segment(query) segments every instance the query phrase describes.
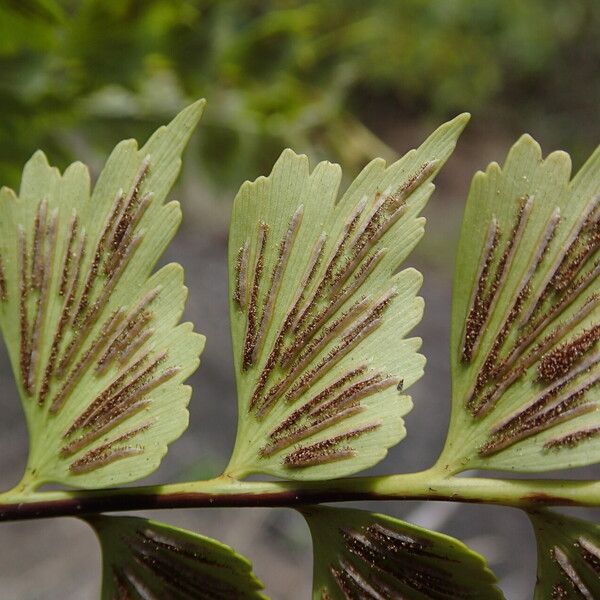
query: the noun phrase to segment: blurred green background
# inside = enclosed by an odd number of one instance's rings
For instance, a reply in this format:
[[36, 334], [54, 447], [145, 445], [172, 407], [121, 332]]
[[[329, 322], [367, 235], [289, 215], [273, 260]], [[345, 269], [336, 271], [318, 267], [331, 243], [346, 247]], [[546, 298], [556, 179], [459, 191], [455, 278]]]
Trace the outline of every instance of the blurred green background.
[[[243, 180], [267, 173], [284, 146], [341, 163], [347, 179], [374, 155], [390, 159], [414, 146], [445, 119], [466, 110], [474, 116], [437, 183], [438, 188], [426, 210], [428, 232], [408, 262], [424, 272], [425, 316], [418, 329], [428, 361], [425, 375], [411, 390], [416, 406], [407, 417], [408, 436], [373, 472], [406, 472], [430, 467], [442, 447], [448, 420], [450, 382], [448, 360], [452, 263], [465, 195], [473, 172], [493, 160], [502, 161], [511, 142], [527, 130], [548, 150], [565, 148], [579, 165], [597, 144], [600, 131], [600, 1], [594, 0], [243, 0], [0, 0], [0, 184], [18, 188], [22, 165], [37, 148], [44, 148], [53, 164], [63, 168], [74, 159], [84, 160], [96, 175], [113, 146], [124, 137], [135, 137], [143, 142], [153, 130], [198, 96], [208, 98], [208, 108], [185, 156], [182, 178], [172, 196], [183, 201], [184, 221], [164, 260], [183, 263], [189, 292], [186, 315], [208, 339], [200, 370], [191, 378], [190, 428], [169, 452], [158, 472], [145, 482], [156, 483], [217, 475], [225, 465], [235, 437], [236, 407], [228, 326], [226, 243], [228, 215], [233, 195]], [[0, 597], [4, 600], [84, 600], [97, 598], [100, 560], [96, 541], [74, 518], [27, 523], [2, 524], [0, 538], [6, 551], [0, 559]], [[152, 516], [219, 538], [250, 557], [274, 600], [301, 600], [310, 596], [311, 550], [308, 533], [299, 516], [290, 510], [231, 509], [157, 512]], [[535, 549], [525, 517], [520, 512], [495, 507], [383, 502], [371, 507], [456, 536], [486, 556], [510, 600], [529, 600], [535, 580]], [[27, 435], [8, 361], [0, 348], [0, 488], [19, 481], [27, 452]]]
[[567, 146], [578, 158], [589, 152], [600, 123], [599, 43], [600, 3], [596, 0], [330, 0], [307, 2], [286, 0], [2, 0], [0, 11], [0, 182], [15, 186], [23, 163], [36, 147], [44, 147], [62, 167], [80, 153], [83, 142], [104, 156], [114, 144], [114, 133], [142, 138], [189, 101], [204, 95], [209, 101], [197, 163], [205, 178], [219, 190], [236, 187], [245, 179], [267, 171], [284, 145], [339, 161], [354, 171], [375, 154], [392, 154], [390, 128], [398, 119], [439, 120], [464, 109], [473, 112], [478, 124], [512, 132], [515, 124], [543, 133], [552, 146]]

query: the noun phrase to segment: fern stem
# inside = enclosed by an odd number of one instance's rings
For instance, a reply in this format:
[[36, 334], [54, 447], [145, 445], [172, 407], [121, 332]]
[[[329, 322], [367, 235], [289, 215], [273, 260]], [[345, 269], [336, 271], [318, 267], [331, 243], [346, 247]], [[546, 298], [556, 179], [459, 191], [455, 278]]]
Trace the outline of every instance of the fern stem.
[[22, 493], [17, 488], [0, 495], [0, 521], [7, 521], [65, 516], [73, 516], [103, 512], [174, 508], [296, 506], [319, 503], [370, 500], [429, 500], [495, 504], [524, 508], [553, 505], [588, 506], [600, 506], [600, 482], [523, 479], [498, 479], [475, 477], [440, 477], [439, 472], [429, 470], [411, 474], [341, 479], [327, 482], [260, 482], [237, 481], [225, 476], [205, 481], [177, 484], [119, 489]]

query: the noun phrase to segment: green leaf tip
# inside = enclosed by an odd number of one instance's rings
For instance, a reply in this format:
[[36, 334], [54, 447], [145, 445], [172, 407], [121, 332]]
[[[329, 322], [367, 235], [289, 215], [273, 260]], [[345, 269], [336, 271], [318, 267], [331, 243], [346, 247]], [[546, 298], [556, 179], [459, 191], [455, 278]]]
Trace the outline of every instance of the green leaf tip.
[[252, 571], [250, 562], [227, 546], [213, 539], [162, 523], [148, 519], [133, 517], [113, 517], [99, 515], [85, 519], [97, 534], [102, 548], [103, 564], [102, 589], [102, 600], [110, 600], [158, 598], [213, 598], [249, 600], [265, 600], [265, 596], [259, 591], [264, 587]]
[[152, 269], [177, 230], [181, 215], [178, 203], [164, 201], [180, 169], [182, 152], [203, 111], [203, 100], [182, 111], [169, 125], [160, 128], [140, 150], [134, 140], [122, 141], [111, 154], [92, 191], [87, 167], [74, 162], [63, 174], [49, 164], [44, 152], [36, 152], [24, 167], [19, 195], [5, 188], [0, 193], [0, 325], [8, 350], [27, 420], [30, 438], [30, 456], [21, 488], [30, 490], [46, 482], [58, 482], [77, 487], [112, 486], [141, 478], [157, 468], [168, 444], [180, 436], [188, 425], [187, 405], [192, 391], [182, 383], [197, 368], [204, 341], [188, 324], [179, 324], [187, 294], [180, 265], [167, 265], [152, 275]]
[[591, 600], [600, 597], [600, 527], [593, 523], [544, 510], [529, 514], [536, 536], [538, 551], [538, 569], [534, 600]]
[[571, 160], [566, 152], [553, 152], [544, 159], [540, 145], [529, 135], [523, 135], [512, 147], [502, 167], [493, 162], [484, 172], [475, 174], [468, 197], [456, 266], [453, 305], [452, 342], [453, 408], [449, 437], [441, 460], [449, 472], [480, 468], [533, 472], [574, 467], [598, 462], [600, 458], [599, 364], [598, 343], [600, 336], [600, 147], [571, 180]]
[[314, 552], [313, 600], [346, 600], [350, 598], [365, 598], [381, 600], [389, 598], [447, 600], [462, 598], [500, 599], [504, 597], [495, 585], [496, 579], [483, 558], [456, 539], [384, 515], [358, 510], [317, 506], [301, 509], [311, 530]]
[[423, 374], [424, 358], [417, 352], [421, 340], [405, 337], [421, 318], [424, 304], [417, 294], [422, 278], [414, 269], [397, 270], [423, 234], [424, 219], [418, 216], [433, 190], [432, 180], [452, 152], [467, 117], [462, 116], [442, 126], [419, 147], [389, 166], [381, 158], [371, 161], [340, 196], [341, 167], [325, 161], [310, 170], [309, 159], [288, 149], [281, 154], [270, 175], [243, 184], [234, 202], [229, 244], [230, 312], [238, 394], [239, 419], [236, 446], [226, 473], [237, 478], [256, 471], [293, 479], [323, 479], [347, 475], [374, 465], [406, 434], [402, 418], [412, 407], [411, 399], [403, 392]]

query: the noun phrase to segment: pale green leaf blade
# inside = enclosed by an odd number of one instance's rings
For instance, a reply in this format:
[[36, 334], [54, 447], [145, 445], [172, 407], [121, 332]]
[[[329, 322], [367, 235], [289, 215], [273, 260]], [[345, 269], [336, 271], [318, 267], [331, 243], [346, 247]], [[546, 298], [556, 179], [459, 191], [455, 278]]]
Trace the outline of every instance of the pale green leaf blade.
[[600, 527], [596, 524], [547, 511], [543, 511], [529, 514], [536, 536], [538, 551], [538, 569], [534, 600], [594, 600], [600, 597]]
[[504, 598], [495, 584], [496, 579], [483, 558], [456, 539], [384, 515], [358, 510], [333, 508], [320, 506], [301, 509], [311, 529], [314, 552], [313, 600], [346, 600], [350, 598], [366, 598], [374, 600], [397, 598], [408, 600], [449, 600], [457, 598], [491, 600]]
[[79, 487], [111, 486], [138, 479], [156, 469], [170, 442], [180, 436], [187, 426], [190, 388], [181, 384], [197, 367], [204, 340], [192, 331], [191, 324], [178, 324], [187, 294], [180, 265], [170, 264], [151, 275], [152, 269], [177, 229], [181, 216], [179, 204], [164, 201], [182, 165], [180, 156], [202, 112], [203, 100], [182, 111], [168, 127], [161, 127], [139, 151], [135, 140], [124, 141], [114, 149], [91, 194], [88, 169], [79, 162], [72, 165], [61, 175], [40, 151], [25, 165], [19, 195], [4, 187], [0, 192], [0, 321], [27, 420], [30, 439], [30, 452], [23, 490], [52, 481]]
[[99, 515], [85, 519], [96, 532], [101, 545], [103, 559], [102, 600], [188, 599], [197, 598], [255, 600], [266, 599], [260, 591], [264, 587], [252, 571], [250, 562], [229, 547], [216, 540], [182, 529], [148, 519], [132, 517], [114, 517]]
[[340, 477], [376, 464], [405, 434], [402, 417], [411, 409], [411, 398], [401, 392], [422, 376], [424, 359], [418, 352], [421, 340], [405, 337], [421, 318], [423, 303], [416, 295], [421, 283], [421, 275], [413, 269], [397, 270], [422, 235], [424, 219], [418, 216], [434, 188], [431, 180], [452, 152], [469, 116], [462, 115], [439, 128], [420, 146], [389, 167], [380, 158], [370, 163], [339, 199], [340, 166], [322, 161], [311, 172], [307, 158], [285, 150], [268, 176], [244, 184], [235, 198], [229, 244], [230, 286], [230, 311], [237, 383], [239, 416], [236, 445], [227, 473], [238, 478], [254, 471], [295, 479]]
[[447, 445], [440, 461], [448, 472], [470, 469], [498, 469], [534, 472], [591, 464], [600, 461], [599, 361], [598, 342], [600, 338], [600, 253], [600, 148], [596, 151], [572, 180], [569, 155], [557, 151], [543, 158], [538, 143], [524, 135], [512, 148], [502, 169], [495, 162], [473, 179], [465, 213], [455, 273], [452, 337], [453, 411]]

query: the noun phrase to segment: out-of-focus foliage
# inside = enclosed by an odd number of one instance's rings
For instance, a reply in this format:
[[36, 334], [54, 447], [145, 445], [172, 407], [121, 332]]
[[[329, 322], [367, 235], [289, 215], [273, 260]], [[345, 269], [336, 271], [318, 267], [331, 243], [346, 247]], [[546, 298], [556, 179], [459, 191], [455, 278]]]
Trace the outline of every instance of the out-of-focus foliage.
[[[598, 80], [594, 75], [600, 52], [595, 36], [600, 20], [600, 6], [596, 0], [401, 0], [318, 0], [5, 0], [0, 7], [0, 182], [14, 185], [31, 148], [42, 146], [50, 150], [53, 160], [66, 163], [75, 151], [82, 155], [81, 131], [104, 152], [122, 135], [142, 137], [189, 100], [203, 95], [210, 100], [200, 149], [204, 167], [216, 184], [231, 184], [268, 169], [284, 144], [318, 155], [325, 153], [356, 169], [375, 154], [386, 154], [384, 146], [360, 121], [364, 121], [381, 133], [386, 129], [379, 112], [436, 113], [436, 118], [458, 110], [491, 111], [508, 104], [513, 114], [544, 113], [551, 129], [572, 127], [572, 119], [597, 118]], [[573, 94], [574, 85], [589, 92]]]

